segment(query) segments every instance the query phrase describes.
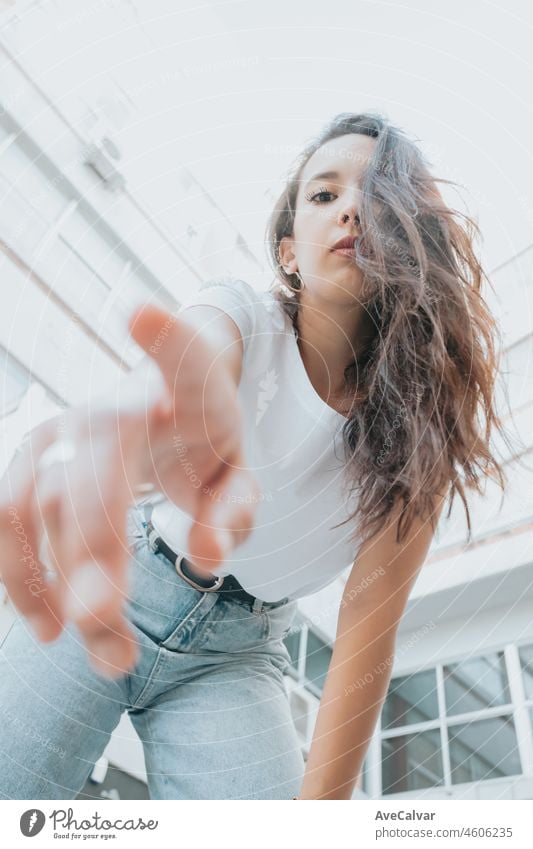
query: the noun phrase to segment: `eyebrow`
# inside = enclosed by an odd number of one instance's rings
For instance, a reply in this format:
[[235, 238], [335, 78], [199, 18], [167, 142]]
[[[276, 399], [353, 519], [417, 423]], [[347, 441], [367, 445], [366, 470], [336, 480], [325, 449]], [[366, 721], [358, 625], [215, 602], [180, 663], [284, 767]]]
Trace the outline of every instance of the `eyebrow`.
[[321, 179], [334, 179], [339, 177], [339, 172], [335, 171], [327, 171], [321, 172], [316, 174], [307, 181], [306, 185], [314, 181], [317, 181]]

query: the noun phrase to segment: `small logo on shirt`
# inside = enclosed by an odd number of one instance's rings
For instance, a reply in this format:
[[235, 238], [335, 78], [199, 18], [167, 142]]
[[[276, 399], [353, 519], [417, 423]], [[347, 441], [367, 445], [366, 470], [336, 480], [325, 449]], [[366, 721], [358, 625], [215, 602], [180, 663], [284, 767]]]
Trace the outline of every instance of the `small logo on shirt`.
[[265, 377], [259, 383], [259, 389], [257, 405], [256, 420], [256, 425], [258, 425], [263, 417], [271, 402], [277, 393], [279, 388], [277, 382], [278, 376], [275, 369], [271, 369], [266, 372]]

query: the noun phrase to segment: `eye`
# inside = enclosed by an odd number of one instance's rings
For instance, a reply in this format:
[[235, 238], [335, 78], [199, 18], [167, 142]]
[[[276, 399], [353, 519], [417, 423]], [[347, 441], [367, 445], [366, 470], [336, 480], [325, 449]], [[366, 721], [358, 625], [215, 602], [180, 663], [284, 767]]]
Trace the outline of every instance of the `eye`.
[[305, 199], [310, 202], [320, 203], [324, 202], [328, 202], [328, 201], [316, 200], [319, 196], [328, 195], [331, 197], [335, 197], [333, 193], [328, 190], [324, 187], [321, 187], [316, 193], [309, 192], [305, 195]]

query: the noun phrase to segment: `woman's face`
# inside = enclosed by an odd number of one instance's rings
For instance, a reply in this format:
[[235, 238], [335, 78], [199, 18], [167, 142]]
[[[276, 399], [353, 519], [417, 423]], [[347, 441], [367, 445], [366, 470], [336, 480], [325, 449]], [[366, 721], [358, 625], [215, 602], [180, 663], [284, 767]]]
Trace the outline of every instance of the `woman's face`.
[[353, 250], [350, 256], [333, 250], [333, 246], [344, 237], [356, 237], [360, 235], [358, 213], [361, 197], [361, 180], [373, 154], [375, 140], [367, 135], [347, 134], [326, 142], [310, 157], [301, 174], [296, 204], [293, 236], [281, 239], [280, 254], [283, 265], [292, 273], [297, 269], [309, 291], [322, 297], [353, 304], [353, 294], [359, 294], [362, 283], [362, 273], [355, 263]]

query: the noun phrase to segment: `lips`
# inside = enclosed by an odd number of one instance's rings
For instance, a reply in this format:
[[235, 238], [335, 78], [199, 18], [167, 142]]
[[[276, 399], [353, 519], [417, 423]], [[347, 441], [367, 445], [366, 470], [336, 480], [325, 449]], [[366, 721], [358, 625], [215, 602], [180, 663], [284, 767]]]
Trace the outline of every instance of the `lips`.
[[355, 236], [345, 236], [335, 243], [331, 249], [333, 251], [354, 251], [354, 249], [356, 238]]

